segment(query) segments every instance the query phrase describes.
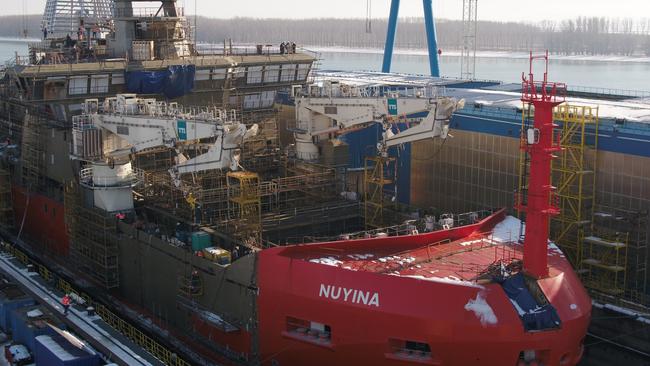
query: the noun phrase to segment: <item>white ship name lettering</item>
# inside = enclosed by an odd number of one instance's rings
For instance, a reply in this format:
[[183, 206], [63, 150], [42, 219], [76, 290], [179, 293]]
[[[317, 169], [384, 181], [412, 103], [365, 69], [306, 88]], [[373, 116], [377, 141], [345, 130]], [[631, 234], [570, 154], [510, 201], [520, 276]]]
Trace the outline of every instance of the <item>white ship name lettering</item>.
[[[320, 286], [319, 297], [322, 297], [333, 300], [340, 300], [340, 301], [379, 307], [379, 296], [377, 292], [364, 291], [362, 290], [345, 288], [337, 286], [327, 285], [321, 284]], [[342, 292], [343, 296], [341, 297]]]

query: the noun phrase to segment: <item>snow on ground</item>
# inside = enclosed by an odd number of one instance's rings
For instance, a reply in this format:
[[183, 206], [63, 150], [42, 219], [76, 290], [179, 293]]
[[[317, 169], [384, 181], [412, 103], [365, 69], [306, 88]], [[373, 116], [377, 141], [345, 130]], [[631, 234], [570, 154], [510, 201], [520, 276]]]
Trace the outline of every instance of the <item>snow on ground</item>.
[[[561, 55], [556, 54], [552, 55], [552, 60], [575, 61], [612, 62], [639, 63], [650, 63], [650, 57], [646, 57], [640, 56], [636, 57], [611, 55], [607, 56], [603, 55]], [[324, 46], [303, 46], [305, 50], [322, 53], [326, 52], [339, 53], [383, 54], [385, 50], [378, 48], [334, 47]], [[486, 51], [477, 51], [476, 56], [480, 58], [500, 58], [523, 59], [529, 59], [529, 52]], [[395, 49], [393, 53], [399, 55], [420, 56], [428, 56], [428, 51], [425, 49]], [[442, 56], [461, 57], [461, 51], [459, 50], [443, 50]]]
[[650, 325], [650, 318], [648, 314], [644, 314], [638, 313], [629, 309], [611, 304], [602, 304], [592, 300], [592, 305], [597, 308], [602, 309], [607, 309], [625, 315], [629, 316], [636, 319], [638, 321], [645, 324]]
[[[632, 102], [628, 101], [619, 101], [597, 100], [592, 99], [567, 97], [567, 101], [571, 104], [578, 105], [582, 105], [594, 107], [598, 107], [598, 116], [601, 118], [608, 118], [610, 119], [623, 118], [629, 121], [636, 122], [650, 122], [650, 103], [644, 103], [636, 101]], [[504, 103], [507, 105], [514, 108], [521, 108], [521, 100], [511, 100]]]
[[486, 327], [489, 325], [495, 325], [497, 322], [497, 318], [493, 310], [489, 304], [485, 300], [483, 292], [479, 292], [476, 297], [476, 299], [470, 299], [465, 306], [465, 310], [474, 312], [474, 313], [480, 321], [483, 326]]

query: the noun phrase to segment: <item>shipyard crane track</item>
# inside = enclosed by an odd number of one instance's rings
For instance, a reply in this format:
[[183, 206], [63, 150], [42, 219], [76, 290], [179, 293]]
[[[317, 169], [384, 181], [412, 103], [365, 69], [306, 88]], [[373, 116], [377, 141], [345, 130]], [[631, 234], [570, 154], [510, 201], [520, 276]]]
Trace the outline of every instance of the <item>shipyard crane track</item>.
[[[110, 355], [115, 355], [126, 365], [140, 365], [147, 366], [154, 365], [146, 360], [114, 338], [108, 332], [92, 322], [78, 314], [79, 311], [71, 307], [68, 316], [63, 315], [62, 318], [66, 320], [66, 323], [72, 323], [76, 331], [84, 334], [84, 339], [94, 339], [97, 343], [92, 345], [99, 348]], [[2, 253], [0, 256], [0, 265], [3, 272], [18, 281], [23, 288], [33, 296], [40, 300], [39, 302], [58, 315], [62, 315], [62, 310], [59, 304], [58, 297], [50, 289], [34, 280], [9, 260], [17, 258], [8, 253]], [[92, 334], [86, 329], [84, 329], [76, 322], [68, 320], [74, 318], [89, 327], [96, 334]], [[119, 356], [114, 352], [116, 350], [121, 351], [125, 355]], [[111, 344], [106, 346], [105, 341]]]
[[604, 343], [618, 349], [626, 352], [632, 354], [646, 358], [650, 360], [650, 352], [645, 352], [639, 349], [624, 345], [620, 343], [614, 341], [615, 337], [610, 339], [603, 337], [597, 335], [591, 332], [587, 332], [587, 336], [593, 338], [598, 341], [591, 343], [585, 344], [586, 348], [594, 346], [599, 344]]
[[[178, 358], [177, 365], [181, 366], [191, 364], [185, 361], [189, 359], [195, 364], [212, 364], [216, 366], [222, 365], [214, 362], [209, 363], [200, 355], [178, 346], [175, 342], [166, 339], [162, 339], [159, 334], [143, 327], [141, 323], [127, 323], [138, 332], [145, 336], [150, 338], [158, 344], [176, 352]], [[54, 267], [45, 266], [43, 258], [30, 250], [28, 246], [14, 243], [14, 236], [0, 229], [0, 235], [2, 238], [2, 243], [11, 243], [11, 247], [15, 249], [24, 256], [28, 261], [39, 266], [48, 271], [58, 279], [63, 281], [70, 285], [74, 283], [71, 279], [70, 274], [63, 268], [55, 264]], [[94, 303], [113, 313], [117, 310], [109, 299], [103, 299], [86, 293], [80, 292], [78, 293], [84, 295]], [[143, 348], [146, 353], [156, 359], [160, 360], [155, 354]], [[130, 339], [128, 336], [109, 324], [111, 328]], [[0, 258], [3, 253], [8, 253], [0, 246]], [[128, 317], [124, 318], [134, 322], [134, 319], [127, 316]], [[77, 288], [71, 287], [73, 291], [78, 292]], [[121, 317], [117, 319], [126, 322]], [[26, 264], [22, 259], [18, 258], [22, 262]], [[99, 310], [98, 306], [94, 307]], [[161, 364], [166, 364], [162, 361]]]

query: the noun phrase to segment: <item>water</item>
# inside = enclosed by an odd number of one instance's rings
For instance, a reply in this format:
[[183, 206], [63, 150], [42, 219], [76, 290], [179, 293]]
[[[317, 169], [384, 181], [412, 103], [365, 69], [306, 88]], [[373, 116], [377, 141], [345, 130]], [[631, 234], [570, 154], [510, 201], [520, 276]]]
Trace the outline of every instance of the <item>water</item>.
[[16, 53], [17, 51], [19, 56], [26, 56], [28, 53], [28, 44], [35, 41], [31, 39], [26, 40], [22, 39], [18, 39], [0, 38], [0, 65], [4, 65], [8, 61], [15, 58]]
[[[565, 82], [571, 86], [582, 86], [613, 89], [650, 91], [650, 62], [639, 62], [583, 60], [552, 60], [550, 67], [551, 79]], [[524, 58], [492, 57], [478, 57], [476, 67], [476, 78], [481, 79], [498, 80], [506, 82], [521, 82], [521, 72], [528, 69], [528, 60]], [[320, 53], [322, 59], [320, 68], [324, 69], [353, 71], [355, 70], [380, 71], [383, 57], [380, 53], [347, 52], [331, 51], [326, 50]], [[393, 71], [404, 73], [421, 74], [425, 75], [429, 73], [428, 58], [423, 55], [415, 55], [395, 54], [393, 61]], [[35, 40], [28, 40], [0, 38], [0, 65], [15, 57], [15, 52], [24, 56], [28, 53], [28, 43]], [[456, 56], [443, 56], [441, 58], [441, 72], [443, 76], [456, 77], [460, 76], [460, 58]]]
[[[650, 91], [650, 62], [609, 61], [585, 60], [551, 60], [549, 68], [550, 79], [564, 82], [571, 86], [577, 86], [613, 89]], [[476, 79], [498, 80], [506, 82], [521, 82], [521, 73], [528, 70], [528, 60], [524, 58], [477, 57], [476, 64]], [[380, 71], [383, 55], [376, 53], [338, 52], [326, 52], [320, 52], [322, 59], [320, 68], [331, 70], [360, 71]], [[428, 57], [421, 55], [412, 55], [396, 54], [393, 59], [392, 71], [396, 72], [428, 75], [429, 71]], [[451, 77], [460, 77], [460, 57], [442, 55], [440, 63], [441, 75]]]

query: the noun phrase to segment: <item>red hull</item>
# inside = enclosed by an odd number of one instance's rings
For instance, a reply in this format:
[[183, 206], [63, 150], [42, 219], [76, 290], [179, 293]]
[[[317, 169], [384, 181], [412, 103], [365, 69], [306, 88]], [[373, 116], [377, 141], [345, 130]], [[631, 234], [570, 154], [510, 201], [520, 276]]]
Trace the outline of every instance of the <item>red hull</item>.
[[29, 237], [32, 244], [37, 245], [46, 253], [66, 257], [69, 253], [69, 239], [65, 225], [64, 214], [64, 207], [63, 203], [37, 193], [29, 192], [24, 188], [14, 185], [12, 188], [12, 195], [15, 220], [15, 226], [20, 232], [22, 237]]
[[[379, 248], [397, 246], [406, 249], [420, 246], [424, 242], [438, 242], [442, 237], [461, 238], [474, 232], [490, 230], [502, 214], [479, 224], [441, 232], [395, 238], [370, 239], [270, 249], [260, 253], [259, 282], [260, 293], [258, 302], [261, 358], [265, 365], [401, 365], [416, 363], [434, 365], [517, 365], [521, 351], [535, 349], [537, 357], [545, 365], [576, 365], [582, 354], [582, 343], [590, 319], [591, 303], [582, 285], [565, 259], [554, 251], [549, 251], [550, 277], [539, 281], [541, 289], [555, 308], [562, 321], [560, 329], [538, 332], [526, 332], [516, 311], [499, 284], [488, 284], [484, 288], [357, 270], [350, 270], [303, 260], [306, 253], [313, 252], [372, 253]], [[297, 320], [327, 325], [332, 338], [319, 341], [290, 332], [291, 324]], [[345, 289], [355, 289], [377, 295], [377, 304], [367, 304], [346, 300], [343, 296], [324, 296], [322, 285]], [[473, 312], [465, 309], [469, 301], [477, 298], [480, 292], [496, 315], [498, 323], [484, 326]], [[431, 357], [405, 356], [395, 352], [395, 341], [411, 341], [430, 345]]]

